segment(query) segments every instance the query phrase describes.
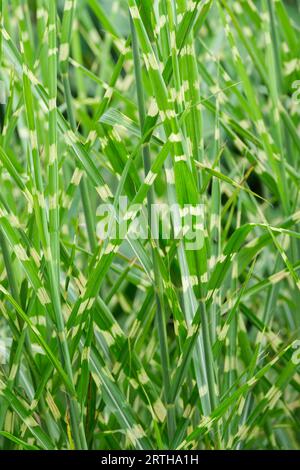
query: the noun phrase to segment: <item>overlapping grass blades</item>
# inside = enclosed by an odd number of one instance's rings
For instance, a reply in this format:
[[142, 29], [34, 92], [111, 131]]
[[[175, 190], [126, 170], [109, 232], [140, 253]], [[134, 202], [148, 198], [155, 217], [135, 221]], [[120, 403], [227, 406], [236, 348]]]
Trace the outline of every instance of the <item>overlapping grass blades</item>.
[[[0, 448], [5, 449], [295, 449], [299, 448], [299, 349], [300, 261], [299, 228], [300, 143], [299, 60], [299, 10], [289, 2], [265, 0], [259, 2], [222, 0], [118, 0], [114, 2], [87, 0], [8, 0], [0, 1], [1, 19], [0, 54], [0, 79], [6, 98], [1, 107], [0, 164]], [[175, 208], [167, 221], [171, 237], [155, 236], [152, 213], [145, 214], [146, 238], [135, 236], [137, 205], [150, 209], [153, 203]], [[123, 236], [110, 225], [108, 240], [99, 235], [100, 211], [107, 203]], [[200, 243], [190, 249], [191, 228], [199, 235]], [[186, 214], [192, 215], [179, 236], [175, 236]], [[122, 209], [121, 197], [127, 200], [126, 210]]]

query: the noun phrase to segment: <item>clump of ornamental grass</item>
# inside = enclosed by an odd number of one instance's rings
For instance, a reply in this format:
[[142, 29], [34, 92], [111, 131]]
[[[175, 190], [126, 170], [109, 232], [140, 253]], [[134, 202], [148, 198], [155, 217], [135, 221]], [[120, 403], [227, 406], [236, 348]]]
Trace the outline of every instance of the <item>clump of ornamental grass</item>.
[[[1, 64], [0, 207], [0, 449], [299, 449], [300, 440], [299, 364], [300, 246], [299, 240], [300, 124], [299, 10], [296, 2], [212, 0], [65, 0], [0, 0], [1, 18], [0, 55]], [[150, 209], [157, 204], [170, 211], [158, 221]]]

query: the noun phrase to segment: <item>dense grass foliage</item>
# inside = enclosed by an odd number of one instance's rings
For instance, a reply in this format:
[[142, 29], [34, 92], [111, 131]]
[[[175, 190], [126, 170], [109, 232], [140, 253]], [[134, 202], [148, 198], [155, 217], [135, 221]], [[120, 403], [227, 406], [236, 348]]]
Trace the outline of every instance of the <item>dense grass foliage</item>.
[[[300, 198], [300, 6], [298, 1], [245, 0], [0, 0], [1, 15], [0, 68], [1, 90], [0, 195], [0, 449], [298, 449], [300, 444], [300, 334]], [[165, 212], [159, 223], [149, 208], [158, 203]]]

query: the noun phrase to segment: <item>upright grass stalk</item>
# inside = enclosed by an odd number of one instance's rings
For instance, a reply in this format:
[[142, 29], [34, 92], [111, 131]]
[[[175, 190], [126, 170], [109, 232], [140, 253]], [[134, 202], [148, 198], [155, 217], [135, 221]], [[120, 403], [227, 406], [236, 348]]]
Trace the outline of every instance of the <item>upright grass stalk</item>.
[[[156, 314], [162, 363], [164, 390], [164, 397], [166, 405], [168, 420], [168, 431], [169, 443], [173, 439], [176, 427], [175, 416], [175, 410], [174, 403], [171, 402], [170, 389], [170, 373], [169, 354], [167, 342], [166, 325], [166, 315], [164, 303], [164, 299], [162, 281], [160, 274], [157, 256], [157, 248], [152, 247], [152, 258], [154, 274], [154, 279], [156, 295], [156, 306], [157, 310]], [[130, 22], [136, 83], [137, 89], [138, 108], [139, 114], [141, 134], [142, 134], [145, 121], [145, 110], [141, 72], [141, 67], [139, 57], [139, 49], [134, 24], [130, 15]], [[144, 173], [146, 178], [151, 170], [151, 161], [149, 144], [145, 144], [142, 149], [144, 166]], [[154, 197], [153, 188], [150, 188], [147, 194], [148, 218], [148, 224], [151, 230], [152, 225], [151, 208], [154, 203]]]
[[[60, 49], [60, 67], [62, 75], [63, 84], [68, 116], [71, 128], [74, 132], [76, 129], [76, 122], [73, 111], [71, 90], [69, 78], [69, 62], [68, 64], [72, 29], [75, 4], [75, 0], [66, 0], [64, 10], [62, 25], [62, 29]], [[89, 196], [87, 183], [85, 177], [82, 177], [80, 183], [80, 189], [84, 211], [88, 232], [89, 241], [92, 251], [96, 248], [95, 225]]]
[[[68, 346], [65, 333], [64, 322], [61, 310], [60, 295], [58, 287], [57, 256], [57, 234], [55, 235], [56, 226], [54, 225], [54, 240], [53, 247], [55, 248], [54, 259], [52, 257], [45, 204], [44, 190], [43, 185], [37, 134], [34, 113], [34, 103], [29, 76], [30, 61], [27, 60], [27, 52], [29, 49], [25, 23], [22, 16], [20, 23], [21, 29], [21, 39], [23, 54], [23, 84], [25, 104], [30, 138], [31, 148], [29, 153], [30, 163], [32, 169], [34, 190], [33, 201], [36, 220], [42, 245], [50, 283], [50, 294], [56, 321], [57, 335], [67, 373], [71, 383], [73, 382], [73, 375]], [[79, 434], [81, 427], [80, 422], [79, 411], [76, 402], [72, 397], [70, 400], [70, 412], [72, 420], [72, 427], [76, 444], [81, 448], [82, 444], [80, 441]], [[47, 293], [43, 291], [40, 295], [40, 302], [45, 305], [50, 302]], [[55, 28], [55, 23], [50, 23], [49, 30]], [[56, 220], [55, 224], [57, 224], [57, 211], [55, 207], [54, 211]], [[53, 54], [53, 50], [51, 48], [48, 52], [51, 58]], [[50, 11], [53, 20], [55, 16], [54, 10]], [[54, 182], [51, 181], [54, 192], [56, 188]], [[54, 93], [53, 87], [55, 86], [55, 79], [51, 86]], [[57, 174], [50, 177], [57, 179]], [[55, 116], [52, 112], [52, 119], [55, 120]], [[52, 218], [51, 227], [55, 221]], [[56, 125], [54, 120], [52, 125]], [[53, 174], [55, 170], [55, 165], [54, 165]]]

